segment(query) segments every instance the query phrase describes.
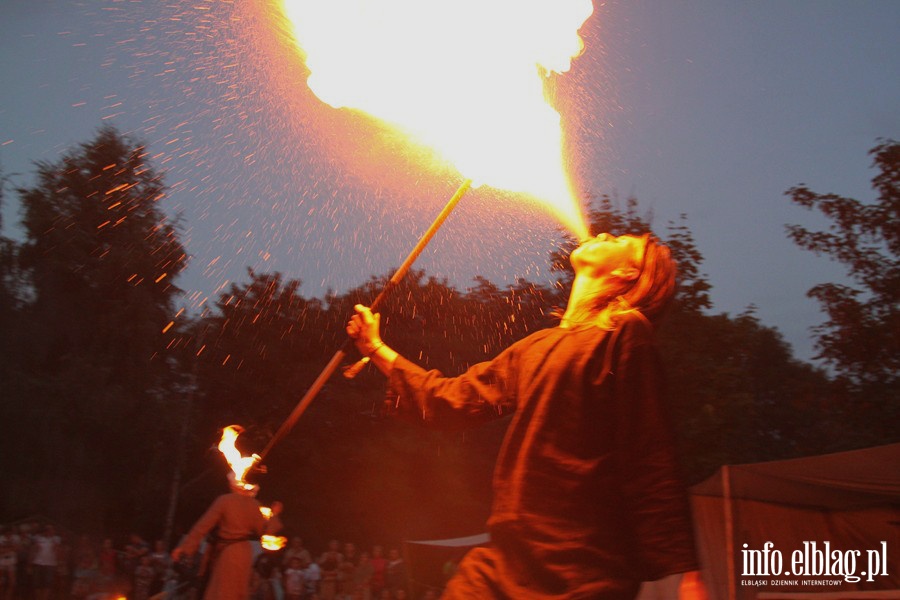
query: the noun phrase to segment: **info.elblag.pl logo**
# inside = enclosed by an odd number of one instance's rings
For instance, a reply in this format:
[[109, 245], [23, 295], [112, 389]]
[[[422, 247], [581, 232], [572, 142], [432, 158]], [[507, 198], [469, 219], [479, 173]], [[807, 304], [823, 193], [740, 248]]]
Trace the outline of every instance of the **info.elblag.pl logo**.
[[881, 541], [878, 547], [864, 550], [856, 549], [844, 550], [832, 547], [830, 542], [803, 541], [801, 548], [793, 549], [787, 556], [771, 542], [766, 542], [761, 549], [751, 549], [745, 542], [742, 551], [742, 577], [770, 578], [775, 577], [780, 579], [764, 579], [742, 580], [742, 585], [840, 585], [844, 582], [855, 583], [864, 580], [872, 583], [877, 577], [888, 576], [887, 541]]

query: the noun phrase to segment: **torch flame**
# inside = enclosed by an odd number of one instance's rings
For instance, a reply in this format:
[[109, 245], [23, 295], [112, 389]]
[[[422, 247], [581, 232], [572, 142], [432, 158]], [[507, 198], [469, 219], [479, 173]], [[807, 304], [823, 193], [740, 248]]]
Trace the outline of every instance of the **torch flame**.
[[[256, 489], [255, 485], [244, 481], [244, 477], [249, 469], [253, 467], [260, 459], [259, 455], [255, 454], [245, 458], [236, 447], [236, 440], [243, 430], [239, 425], [224, 427], [221, 439], [218, 445], [218, 449], [225, 457], [233, 472], [235, 485], [249, 491]], [[267, 534], [261, 536], [260, 543], [263, 548], [270, 551], [277, 551], [284, 547], [287, 541], [286, 537]], [[267, 521], [275, 514], [271, 507], [259, 506], [259, 511]]]
[[379, 0], [282, 0], [282, 5], [311, 74], [307, 82], [314, 93], [330, 106], [358, 109], [395, 126], [438, 151], [466, 177], [476, 182], [529, 195], [550, 207], [560, 220], [582, 240], [589, 236], [565, 171], [560, 116], [545, 98], [544, 81], [551, 72], [564, 73], [583, 47], [577, 31], [593, 11], [591, 0]]
[[[266, 550], [271, 551], [277, 551], [282, 549], [287, 543], [287, 538], [283, 536], [278, 536], [270, 534], [263, 534], [260, 539], [261, 546]], [[270, 507], [260, 506], [259, 508], [260, 512], [267, 520], [271, 519], [274, 513]]]
[[261, 536], [260, 541], [261, 545], [265, 550], [272, 551], [277, 551], [282, 549], [286, 545], [287, 541], [285, 537], [265, 534]]
[[259, 461], [259, 456], [255, 454], [245, 458], [236, 447], [236, 441], [238, 437], [243, 430], [240, 426], [233, 425], [224, 428], [221, 439], [218, 445], [218, 450], [223, 454], [232, 470], [236, 485], [246, 490], [252, 490], [255, 486], [243, 480], [248, 471], [255, 463]]

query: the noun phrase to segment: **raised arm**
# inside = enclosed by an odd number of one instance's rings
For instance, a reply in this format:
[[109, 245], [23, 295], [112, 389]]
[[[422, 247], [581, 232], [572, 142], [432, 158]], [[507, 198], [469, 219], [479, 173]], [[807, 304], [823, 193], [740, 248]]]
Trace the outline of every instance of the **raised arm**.
[[390, 412], [440, 428], [458, 428], [497, 418], [514, 410], [515, 397], [509, 380], [513, 371], [508, 364], [513, 353], [508, 349], [495, 359], [474, 365], [459, 377], [446, 377], [437, 370], [426, 370], [405, 359], [383, 342], [380, 335], [380, 314], [373, 314], [366, 306], [356, 305], [356, 313], [347, 324], [347, 333], [354, 341], [361, 354], [368, 357], [377, 368], [389, 378]]

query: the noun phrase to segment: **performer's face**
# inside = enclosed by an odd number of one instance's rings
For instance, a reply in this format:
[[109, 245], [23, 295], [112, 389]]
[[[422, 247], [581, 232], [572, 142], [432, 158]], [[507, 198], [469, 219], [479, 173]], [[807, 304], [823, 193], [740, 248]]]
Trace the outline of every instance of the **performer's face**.
[[645, 243], [643, 238], [629, 235], [624, 235], [616, 237], [609, 234], [603, 233], [583, 243], [570, 254], [570, 261], [576, 273], [594, 276], [600, 276], [614, 273], [618, 271], [623, 273], [627, 272], [637, 277], [637, 271], [642, 259], [642, 254], [645, 250]]

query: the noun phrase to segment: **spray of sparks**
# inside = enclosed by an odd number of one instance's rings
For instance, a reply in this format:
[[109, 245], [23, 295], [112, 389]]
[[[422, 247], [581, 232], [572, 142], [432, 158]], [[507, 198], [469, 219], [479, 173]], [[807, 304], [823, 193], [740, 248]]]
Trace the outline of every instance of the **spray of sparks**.
[[[23, 31], [23, 55], [39, 56], [51, 50], [71, 56], [76, 65], [65, 84], [49, 79], [33, 83], [34, 93], [63, 103], [52, 110], [81, 125], [83, 132], [67, 131], [65, 141], [41, 147], [46, 131], [35, 129], [7, 134], [1, 141], [7, 171], [27, 171], [31, 160], [54, 160], [72, 140], [88, 140], [98, 125], [109, 123], [146, 144], [149, 164], [163, 173], [167, 194], [160, 200], [171, 215], [181, 214], [181, 239], [191, 257], [188, 270], [177, 279], [134, 278], [132, 285], [177, 285], [186, 291], [185, 303], [166, 325], [167, 332], [176, 331], [179, 320], [210, 307], [235, 283], [246, 281], [248, 266], [260, 273], [278, 271], [303, 281], [303, 294], [321, 296], [326, 289], [344, 290], [395, 266], [459, 182], [457, 172], [424, 169], [416, 154], [375, 125], [322, 104], [306, 87], [306, 76], [286, 26], [280, 0], [158, 2], [113, 0], [99, 4], [80, 3], [69, 7], [54, 29]], [[476, 274], [497, 281], [541, 277], [548, 252], [556, 247], [556, 226], [543, 209], [528, 207], [508, 196], [495, 203], [495, 192], [472, 191], [432, 246], [434, 257], [424, 256], [418, 265], [464, 285]], [[539, 66], [536, 57], [516, 70], [527, 74], [532, 91], [543, 101], [547, 72], [563, 69], [580, 44], [575, 29], [590, 11], [585, 9], [566, 25], [567, 49], [562, 59]], [[466, 10], [484, 10], [482, 4], [447, 5], [460, 17], [448, 45], [460, 49], [494, 34], [497, 47], [509, 26], [490, 33], [487, 19], [461, 20]], [[448, 92], [455, 85], [478, 104], [490, 105], [490, 98], [482, 88], [489, 69], [502, 67], [485, 63], [484, 70], [422, 86]], [[552, 11], [535, 20], [533, 2], [498, 4], [511, 6], [507, 24], [525, 33], [539, 21], [556, 29]], [[557, 115], [544, 104], [542, 121], [555, 127], [553, 155], [545, 160], [561, 173]], [[25, 166], [9, 162], [10, 151], [24, 156]], [[569, 203], [572, 195], [537, 191], [537, 195], [562, 196]], [[489, 176], [475, 171], [474, 176], [490, 183]], [[433, 39], [435, 28], [418, 32]], [[40, 20], [42, 27], [50, 26], [51, 17]], [[555, 187], [568, 185], [557, 177]]]

